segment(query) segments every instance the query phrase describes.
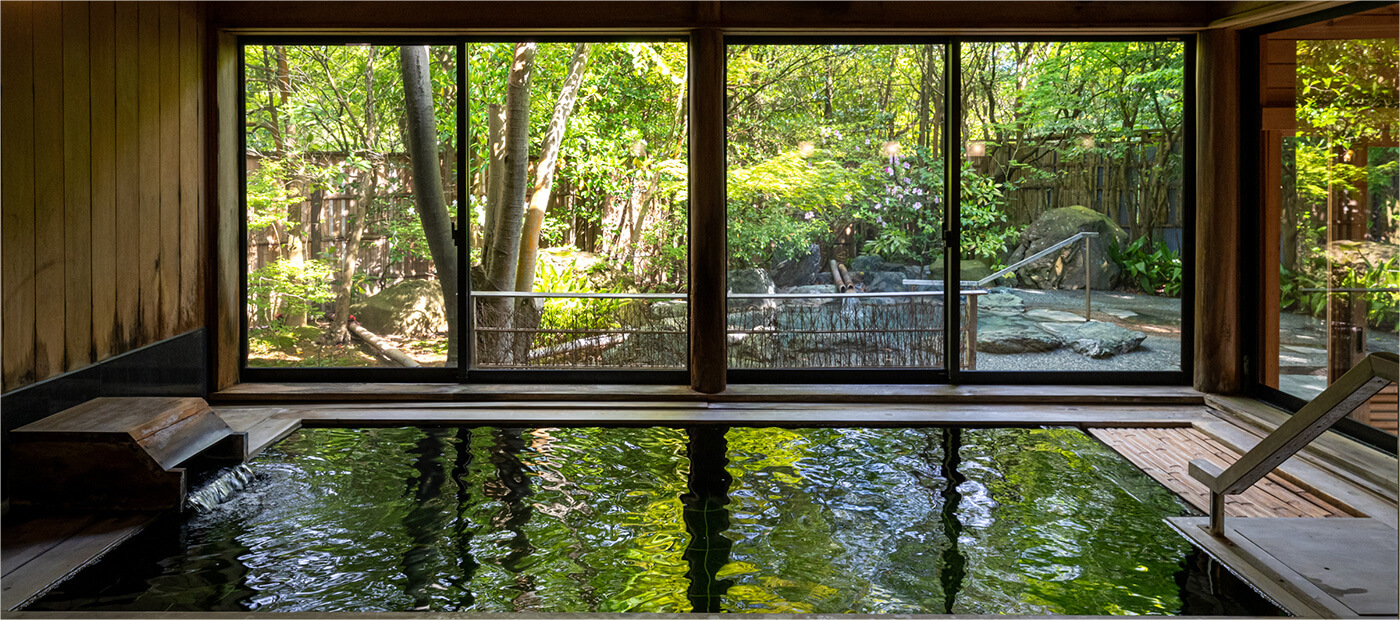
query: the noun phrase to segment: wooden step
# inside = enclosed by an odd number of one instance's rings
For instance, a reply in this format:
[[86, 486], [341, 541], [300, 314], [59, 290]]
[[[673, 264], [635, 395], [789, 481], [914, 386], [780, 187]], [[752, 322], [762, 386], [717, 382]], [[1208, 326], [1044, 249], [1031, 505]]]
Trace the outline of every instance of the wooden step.
[[[1203, 433], [1193, 428], [1089, 428], [1088, 432], [1111, 447], [1152, 477], [1202, 512], [1209, 511], [1209, 491], [1204, 485], [1189, 476], [1188, 464], [1191, 459], [1205, 459], [1224, 469], [1240, 458], [1239, 454]], [[1303, 488], [1300, 484], [1276, 471], [1243, 493], [1226, 497], [1226, 515], [1232, 517], [1315, 517], [1320, 518], [1361, 516], [1357, 511], [1347, 506], [1337, 505]]]

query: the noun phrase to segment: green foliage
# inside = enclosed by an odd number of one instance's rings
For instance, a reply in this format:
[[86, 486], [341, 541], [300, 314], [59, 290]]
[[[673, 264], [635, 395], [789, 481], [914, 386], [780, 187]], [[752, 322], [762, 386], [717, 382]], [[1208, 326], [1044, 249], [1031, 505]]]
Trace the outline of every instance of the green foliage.
[[304, 198], [289, 191], [284, 181], [287, 177], [284, 162], [279, 159], [265, 159], [255, 168], [249, 171], [246, 189], [248, 228], [250, 232], [260, 231], [276, 223], [284, 221], [289, 208], [301, 202]]
[[[620, 317], [623, 309], [630, 301], [622, 299], [565, 298], [547, 298], [543, 305], [539, 327], [546, 330], [615, 330], [621, 327]], [[534, 290], [561, 293], [617, 292], [613, 291], [597, 291], [585, 274], [575, 271], [576, 263], [566, 268], [559, 268], [553, 262], [541, 261], [537, 266]], [[575, 334], [539, 334], [536, 338], [535, 346], [547, 346], [579, 337]]]
[[[1353, 295], [1366, 305], [1366, 321], [1368, 325], [1394, 333], [1400, 320], [1400, 255], [1373, 264], [1364, 258], [1358, 262], [1332, 264], [1330, 279], [1325, 256], [1312, 254], [1299, 271], [1280, 267], [1280, 307], [1284, 310], [1298, 312], [1319, 318], [1326, 318], [1327, 305], [1330, 295]], [[1345, 293], [1329, 292], [1328, 288], [1339, 289], [1368, 290], [1364, 293]]]
[[1001, 268], [1007, 245], [1019, 236], [1020, 231], [1007, 224], [1005, 195], [993, 179], [977, 174], [970, 164], [964, 162], [961, 197], [961, 217], [963, 256], [984, 260], [993, 269]]
[[1144, 236], [1132, 241], [1125, 247], [1119, 247], [1116, 243], [1109, 246], [1110, 257], [1122, 271], [1124, 276], [1143, 292], [1171, 297], [1179, 297], [1182, 289], [1182, 263], [1180, 254], [1172, 250], [1163, 242], [1153, 243]]
[[275, 326], [281, 323], [277, 315], [306, 313], [316, 305], [330, 301], [332, 297], [330, 286], [334, 272], [334, 263], [325, 259], [305, 260], [300, 266], [286, 260], [279, 260], [248, 275], [248, 308], [251, 322], [266, 326]]
[[797, 151], [788, 151], [749, 167], [730, 167], [728, 175], [729, 252], [732, 267], [767, 267], [775, 256], [785, 258], [794, 256], [815, 241], [827, 241], [826, 234], [847, 218], [846, 208], [860, 189], [851, 172], [822, 152], [807, 156]]

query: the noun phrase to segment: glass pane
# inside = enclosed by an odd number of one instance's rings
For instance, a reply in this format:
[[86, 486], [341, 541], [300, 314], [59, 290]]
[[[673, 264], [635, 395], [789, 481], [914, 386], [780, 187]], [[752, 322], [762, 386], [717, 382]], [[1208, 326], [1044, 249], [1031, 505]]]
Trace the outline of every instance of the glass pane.
[[[450, 226], [456, 211], [456, 52], [452, 46], [412, 47], [366, 45], [314, 46], [251, 45], [244, 48], [246, 91], [247, 304], [249, 367], [455, 366], [456, 353], [452, 338], [457, 272]], [[409, 74], [411, 101], [423, 103], [422, 114], [409, 114], [404, 77]], [[409, 132], [426, 136], [424, 149], [410, 148]]]
[[965, 323], [966, 369], [1010, 371], [1172, 371], [1181, 369], [1181, 308], [1183, 227], [1182, 199], [1183, 83], [1183, 45], [1178, 42], [1001, 42], [963, 44], [963, 145], [961, 199], [962, 244], [960, 281], [972, 320]]
[[683, 43], [501, 43], [469, 43], [471, 95], [469, 148], [474, 366], [482, 368], [685, 368], [687, 352], [687, 311], [688, 141], [686, 108], [687, 46]]
[[[1278, 227], [1271, 231], [1269, 269], [1277, 269], [1276, 280], [1266, 273], [1266, 301], [1271, 324], [1266, 324], [1261, 381], [1292, 395], [1309, 401], [1372, 351], [1398, 351], [1397, 316], [1400, 312], [1399, 203], [1397, 199], [1397, 104], [1400, 98], [1393, 75], [1397, 70], [1397, 38], [1355, 39], [1318, 35], [1348, 24], [1386, 24], [1393, 33], [1397, 27], [1395, 15], [1371, 12], [1345, 17], [1342, 22], [1307, 26], [1309, 35], [1287, 30], [1264, 39], [1266, 74], [1264, 89], [1265, 103], [1279, 111], [1265, 120], [1264, 213]], [[1351, 417], [1391, 433], [1396, 433], [1396, 389], [1393, 384]]]
[[944, 195], [940, 143], [943, 120], [945, 47], [941, 45], [740, 45], [728, 47], [727, 185], [728, 207], [728, 362], [733, 368], [939, 368], [944, 366], [942, 270]]

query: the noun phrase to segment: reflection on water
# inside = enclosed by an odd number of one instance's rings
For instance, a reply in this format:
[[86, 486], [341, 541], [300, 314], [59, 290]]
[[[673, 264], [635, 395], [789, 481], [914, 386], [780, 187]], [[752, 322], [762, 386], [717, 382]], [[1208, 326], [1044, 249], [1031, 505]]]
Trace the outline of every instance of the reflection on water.
[[1268, 609], [1213, 597], [1222, 580], [1197, 576], [1207, 569], [1160, 519], [1187, 510], [1176, 498], [1080, 431], [1063, 429], [501, 428], [306, 429], [292, 436], [253, 462], [254, 478], [240, 495], [180, 524], [152, 532], [30, 608], [132, 610], [644, 612], [782, 612], [1098, 614], [1269, 613]]

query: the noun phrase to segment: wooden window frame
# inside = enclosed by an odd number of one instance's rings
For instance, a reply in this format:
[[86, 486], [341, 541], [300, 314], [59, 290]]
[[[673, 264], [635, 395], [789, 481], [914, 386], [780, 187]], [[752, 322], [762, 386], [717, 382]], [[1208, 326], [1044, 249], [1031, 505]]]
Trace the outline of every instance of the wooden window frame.
[[[220, 29], [211, 39], [211, 98], [220, 110], [237, 111], [211, 120], [211, 131], [220, 147], [211, 154], [211, 180], [218, 198], [211, 206], [218, 252], [214, 267], [215, 294], [210, 296], [211, 347], [210, 384], [215, 391], [241, 382], [280, 381], [306, 382], [687, 384], [698, 393], [718, 393], [730, 383], [810, 383], [832, 380], [859, 383], [1055, 384], [1074, 385], [1109, 384], [1189, 385], [1194, 370], [1195, 206], [1195, 34], [1185, 29], [1143, 29], [1131, 34], [1039, 34], [980, 36], [884, 32], [857, 35], [801, 36], [788, 32], [770, 33], [718, 28], [693, 28], [656, 31], [607, 31], [573, 36], [519, 31], [499, 34], [340, 34], [248, 33]], [[934, 42], [948, 45], [945, 66], [951, 87], [960, 85], [961, 43], [983, 41], [1122, 41], [1179, 40], [1185, 47], [1182, 209], [1184, 227], [1181, 368], [1161, 371], [973, 371], [960, 369], [956, 354], [945, 369], [737, 370], [727, 368], [725, 325], [726, 219], [725, 190], [725, 36], [803, 42], [859, 39], [871, 43]], [[336, 368], [246, 368], [246, 260], [226, 248], [244, 248], [246, 211], [243, 182], [243, 46], [249, 42], [312, 43], [382, 42], [386, 44], [455, 44], [462, 48], [469, 41], [520, 39], [524, 36], [543, 41], [616, 40], [680, 37], [689, 39], [690, 78], [689, 333], [688, 367], [683, 370], [510, 370], [472, 369], [465, 363], [454, 369]], [[948, 185], [946, 233], [956, 240], [959, 169], [950, 157], [944, 157]], [[944, 128], [944, 153], [952, 153], [962, 138]], [[470, 326], [470, 304], [459, 304], [459, 325]], [[958, 333], [958, 313], [947, 313], [947, 333]], [[463, 359], [469, 359], [472, 337], [462, 330]], [[949, 99], [945, 125], [955, 117], [958, 98]], [[466, 110], [459, 106], [459, 136], [466, 136]], [[465, 93], [466, 62], [459, 63], [459, 92]], [[469, 290], [469, 269], [459, 264], [464, 292]], [[957, 252], [952, 253], [949, 270], [959, 268]], [[459, 149], [459, 167], [463, 167], [464, 149]], [[459, 263], [466, 263], [467, 253], [459, 252]], [[948, 349], [956, 350], [956, 339], [949, 339]]]

